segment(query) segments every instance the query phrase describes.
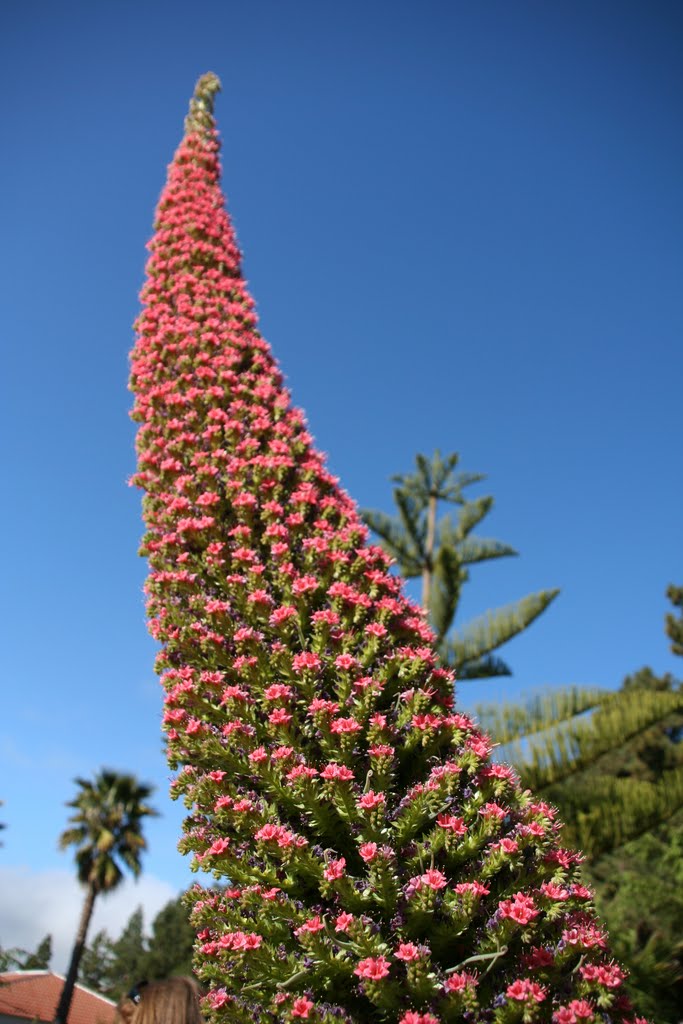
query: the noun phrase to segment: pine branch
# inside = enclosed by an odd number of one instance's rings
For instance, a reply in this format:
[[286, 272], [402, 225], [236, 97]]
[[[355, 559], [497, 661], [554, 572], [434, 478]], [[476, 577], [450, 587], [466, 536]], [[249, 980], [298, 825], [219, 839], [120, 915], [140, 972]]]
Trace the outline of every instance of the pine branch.
[[612, 851], [649, 831], [670, 818], [683, 806], [683, 765], [665, 772], [656, 784], [636, 779], [603, 776], [596, 778], [592, 776], [586, 783], [586, 803], [582, 809], [559, 802], [565, 823], [565, 836], [570, 845], [581, 849], [591, 860]]
[[517, 740], [510, 744], [511, 757], [517, 766], [524, 785], [539, 791], [564, 780], [588, 767], [629, 739], [652, 727], [683, 707], [683, 692], [653, 692], [635, 690], [617, 692], [604, 700], [595, 712], [587, 717], [579, 717], [545, 735], [539, 734], [529, 741]]
[[382, 545], [389, 555], [397, 561], [402, 575], [409, 579], [421, 575], [422, 569], [418, 550], [409, 542], [401, 523], [397, 517], [391, 517], [379, 511], [363, 509], [361, 514], [368, 527], [380, 538]]
[[511, 676], [513, 672], [504, 660], [493, 655], [489, 655], [484, 657], [463, 663], [457, 670], [457, 682], [470, 682], [486, 678], [493, 678]]
[[559, 590], [545, 590], [530, 595], [511, 605], [489, 612], [470, 623], [464, 630], [455, 632], [448, 640], [445, 646], [445, 656], [450, 666], [459, 674], [462, 667], [487, 655], [527, 628], [548, 606], [558, 594]]
[[557, 728], [579, 715], [599, 707], [610, 694], [603, 690], [572, 687], [536, 697], [524, 704], [496, 704], [478, 705], [475, 710], [480, 726], [499, 744], [504, 745]]
[[517, 556], [518, 552], [510, 546], [494, 539], [480, 538], [466, 538], [458, 544], [458, 554], [462, 564], [469, 565], [504, 557]]

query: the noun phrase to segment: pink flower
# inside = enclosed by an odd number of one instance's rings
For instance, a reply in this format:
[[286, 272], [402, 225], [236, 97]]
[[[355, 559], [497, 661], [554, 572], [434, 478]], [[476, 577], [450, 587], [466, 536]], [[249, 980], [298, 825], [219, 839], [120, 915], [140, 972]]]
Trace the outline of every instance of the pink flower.
[[390, 963], [384, 956], [374, 957], [370, 957], [360, 961], [354, 972], [357, 976], [370, 980], [380, 980], [389, 975]]
[[561, 1007], [554, 1012], [552, 1019], [554, 1024], [576, 1024], [576, 1017], [574, 1013], [570, 1008], [565, 1006], [566, 1007]]
[[266, 824], [256, 832], [254, 838], [261, 841], [268, 841], [277, 840], [281, 831], [281, 827], [273, 824]]
[[495, 802], [489, 802], [479, 809], [479, 815], [485, 818], [495, 818], [502, 820], [506, 815], [507, 811]]
[[263, 695], [266, 700], [271, 700], [288, 699], [292, 693], [292, 688], [288, 685], [279, 683], [281, 684], [273, 684], [266, 688]]
[[504, 900], [499, 903], [498, 910], [501, 918], [509, 918], [522, 925], [526, 925], [537, 916], [539, 912], [535, 905], [534, 900], [521, 892], [517, 892], [512, 900]]
[[308, 1018], [310, 1011], [314, 1007], [314, 1003], [310, 1000], [303, 996], [295, 999], [291, 1011], [291, 1015], [294, 1017]]
[[347, 932], [349, 927], [353, 922], [354, 918], [353, 914], [343, 912], [336, 917], [335, 924], [335, 930], [343, 932]]
[[595, 982], [607, 988], [615, 988], [620, 986], [626, 975], [624, 971], [615, 964], [603, 965], [605, 964], [592, 964], [588, 963], [580, 968], [581, 975], [586, 981]]
[[506, 994], [507, 997], [518, 1001], [526, 1001], [530, 1000], [539, 1003], [543, 1001], [548, 993], [535, 982], [525, 979], [518, 979], [507, 987]]
[[376, 744], [369, 747], [368, 752], [370, 756], [379, 757], [392, 757], [395, 751], [394, 747], [387, 744]]
[[314, 698], [309, 705], [308, 710], [309, 714], [313, 715], [321, 713], [331, 714], [336, 714], [339, 709], [339, 704], [335, 702], [319, 698]]
[[207, 856], [219, 856], [228, 850], [230, 844], [230, 840], [226, 838], [222, 838], [216, 840], [209, 848], [207, 851]]
[[376, 842], [369, 842], [362, 844], [359, 848], [359, 855], [367, 864], [376, 858], [378, 848]]
[[321, 663], [321, 659], [315, 652], [309, 651], [304, 651], [294, 656], [292, 663], [293, 671], [300, 673], [308, 669], [312, 670], [320, 668]]
[[460, 992], [464, 991], [469, 987], [475, 987], [478, 983], [478, 979], [476, 975], [465, 972], [454, 972], [448, 976], [444, 987], [447, 992]]
[[544, 882], [541, 886], [540, 890], [543, 895], [553, 900], [562, 901], [566, 900], [570, 894], [568, 889], [551, 882]]
[[352, 716], [347, 718], [340, 718], [333, 721], [330, 726], [331, 732], [337, 734], [348, 733], [352, 733], [360, 731], [362, 727]]
[[452, 815], [440, 814], [437, 818], [437, 825], [443, 829], [447, 830], [458, 836], [465, 834], [467, 831], [467, 826], [465, 826], [463, 819]]
[[272, 626], [276, 627], [281, 625], [297, 614], [296, 609], [292, 606], [281, 606], [273, 611], [269, 617], [269, 621]]
[[413, 716], [411, 723], [413, 727], [422, 730], [426, 730], [432, 728], [438, 728], [442, 720], [436, 715], [429, 713], [424, 714], [417, 714]]
[[588, 1001], [580, 999], [582, 1000], [574, 1000], [569, 1003], [569, 1008], [577, 1020], [593, 1018], [595, 1011], [592, 1005]]
[[437, 891], [443, 888], [447, 885], [447, 880], [445, 875], [440, 871], [434, 868], [430, 868], [423, 874], [420, 877], [421, 882], [433, 890]]
[[399, 944], [398, 950], [394, 954], [395, 958], [399, 959], [405, 962], [411, 962], [420, 959], [422, 954], [420, 948], [412, 942], [408, 942]]
[[324, 609], [314, 612], [311, 618], [314, 624], [321, 624], [334, 625], [338, 624], [340, 620], [338, 614], [330, 609]]
[[377, 793], [372, 790], [368, 790], [357, 802], [358, 807], [364, 810], [372, 809], [384, 803], [385, 801], [385, 795], [382, 793]]
[[346, 862], [344, 857], [337, 860], [333, 860], [328, 863], [323, 873], [324, 877], [327, 881], [334, 881], [344, 876]]
[[323, 770], [320, 774], [321, 778], [326, 780], [343, 781], [351, 781], [354, 777], [354, 773], [348, 767], [331, 762]]
[[299, 938], [304, 933], [314, 934], [319, 931], [324, 930], [325, 926], [324, 923], [318, 915], [316, 915], [308, 920], [295, 931], [295, 933]]
[[523, 957], [523, 961], [528, 968], [532, 970], [552, 965], [554, 961], [553, 953], [544, 947], [533, 947], [528, 954]]
[[277, 708], [269, 714], [268, 719], [270, 724], [275, 726], [282, 725], [286, 725], [291, 721], [293, 716], [284, 709], [282, 708]]
[[210, 991], [206, 997], [207, 1002], [212, 1009], [218, 1009], [227, 1003], [232, 1001], [232, 997], [227, 995], [226, 989], [222, 988]]
[[284, 760], [291, 756], [293, 752], [293, 747], [284, 745], [276, 748], [272, 751], [271, 757], [273, 761]]
[[491, 849], [498, 849], [507, 854], [518, 852], [519, 848], [518, 844], [515, 840], [505, 837], [498, 842], [491, 845]]
[[233, 806], [233, 810], [237, 813], [248, 812], [254, 808], [254, 804], [252, 800], [248, 798], [242, 798], [234, 802]]
[[355, 658], [348, 654], [341, 654], [334, 660], [335, 667], [344, 670], [349, 670], [356, 667], [357, 663]]
[[490, 890], [479, 881], [475, 880], [475, 881], [459, 883], [454, 886], [454, 891], [459, 894], [470, 893], [480, 896], [489, 894]]
[[318, 585], [318, 580], [314, 577], [310, 575], [305, 575], [295, 580], [292, 585], [292, 592], [298, 596], [299, 596], [317, 589]]
[[302, 764], [298, 764], [288, 772], [286, 776], [288, 780], [293, 781], [299, 778], [311, 779], [318, 775], [318, 771], [311, 767]]
[[485, 778], [496, 778], [511, 781], [515, 781], [516, 776], [513, 769], [509, 766], [496, 763], [486, 766], [481, 772], [481, 776]]

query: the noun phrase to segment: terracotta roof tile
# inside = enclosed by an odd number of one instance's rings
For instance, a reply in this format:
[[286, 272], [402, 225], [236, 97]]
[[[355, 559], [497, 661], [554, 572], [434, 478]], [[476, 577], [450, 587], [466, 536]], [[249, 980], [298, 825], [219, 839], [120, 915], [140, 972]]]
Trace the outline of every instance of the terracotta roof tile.
[[[47, 971], [17, 971], [0, 974], [0, 1014], [30, 1021], [52, 1022], [65, 979], [60, 975]], [[67, 1024], [113, 1024], [115, 1016], [115, 1005], [111, 1000], [76, 984]]]

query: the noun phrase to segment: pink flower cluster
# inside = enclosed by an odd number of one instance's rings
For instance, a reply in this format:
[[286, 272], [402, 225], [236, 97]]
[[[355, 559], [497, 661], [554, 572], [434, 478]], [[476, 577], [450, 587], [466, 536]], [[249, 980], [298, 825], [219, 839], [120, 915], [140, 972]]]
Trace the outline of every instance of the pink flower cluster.
[[[205, 1005], [216, 1015], [226, 1006], [236, 1019], [307, 1020], [319, 1024], [376, 1020], [394, 1024], [437, 1024], [465, 1006], [473, 1021], [493, 1019], [496, 1006], [540, 1005], [561, 1024], [582, 1020], [585, 992], [595, 987], [615, 1024], [629, 1016], [614, 994], [624, 974], [603, 956], [605, 941], [575, 875], [579, 856], [558, 846], [553, 809], [522, 794], [512, 768], [490, 762], [492, 744], [468, 716], [453, 710], [452, 674], [439, 663], [424, 614], [406, 598], [383, 550], [370, 543], [355, 506], [325, 466], [263, 337], [241, 269], [241, 258], [220, 189], [219, 143], [211, 111], [217, 82], [210, 75], [201, 80], [158, 207], [130, 372], [138, 430], [136, 484], [145, 490], [143, 551], [151, 564], [146, 590], [150, 630], [158, 642], [169, 759], [177, 774], [172, 791], [190, 806], [181, 847], [231, 885], [225, 889], [199, 891], [194, 916], [200, 938], [197, 966], [211, 986]], [[495, 969], [469, 974], [457, 965], [499, 956]]]

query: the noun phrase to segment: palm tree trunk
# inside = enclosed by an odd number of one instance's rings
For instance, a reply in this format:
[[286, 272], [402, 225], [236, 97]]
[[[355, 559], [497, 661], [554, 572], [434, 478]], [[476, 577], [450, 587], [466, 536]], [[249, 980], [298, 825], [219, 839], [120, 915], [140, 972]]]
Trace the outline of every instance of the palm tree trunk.
[[426, 554], [426, 559], [422, 575], [422, 605], [426, 612], [429, 612], [433, 566], [433, 556], [436, 526], [437, 500], [437, 495], [430, 494], [429, 499], [427, 517], [427, 531], [425, 552]]
[[54, 1019], [54, 1024], [66, 1024], [71, 1004], [81, 958], [85, 947], [85, 941], [89, 924], [93, 911], [97, 891], [93, 884], [88, 887], [85, 900], [66, 978]]

